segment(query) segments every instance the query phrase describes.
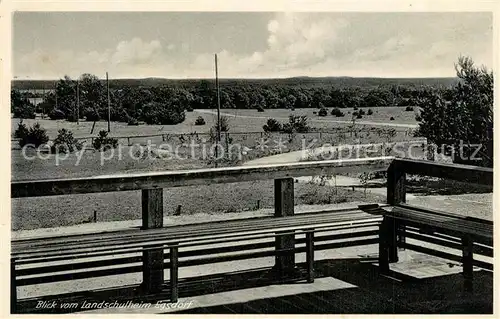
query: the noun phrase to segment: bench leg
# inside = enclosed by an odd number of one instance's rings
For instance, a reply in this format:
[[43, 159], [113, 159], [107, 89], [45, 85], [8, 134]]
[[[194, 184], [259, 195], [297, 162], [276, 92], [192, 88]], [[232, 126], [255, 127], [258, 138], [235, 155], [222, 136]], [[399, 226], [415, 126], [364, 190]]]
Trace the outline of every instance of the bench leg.
[[396, 231], [396, 226], [394, 220], [391, 218], [384, 217], [383, 221], [379, 227], [379, 263], [380, 271], [384, 273], [389, 272], [389, 263], [398, 262], [397, 244]]
[[17, 313], [17, 296], [16, 275], [16, 269], [15, 271], [16, 262], [14, 258], [11, 258], [10, 265], [10, 289], [11, 297], [10, 295], [11, 309], [11, 314], [13, 314]]
[[314, 281], [314, 232], [312, 231], [306, 233], [306, 253], [307, 275], [307, 282], [309, 283], [313, 283]]
[[473, 249], [472, 251], [473, 245], [473, 241], [468, 238], [462, 238], [463, 256], [463, 262], [462, 260], [463, 265], [464, 287], [465, 292], [472, 292], [473, 288]]
[[143, 287], [146, 293], [151, 293], [158, 292], [162, 290], [162, 286], [164, 282], [164, 251], [163, 247], [160, 248], [150, 249], [143, 251]]
[[171, 302], [175, 304], [178, 300], [178, 247], [176, 246], [172, 246], [174, 247], [170, 247], [170, 282]]

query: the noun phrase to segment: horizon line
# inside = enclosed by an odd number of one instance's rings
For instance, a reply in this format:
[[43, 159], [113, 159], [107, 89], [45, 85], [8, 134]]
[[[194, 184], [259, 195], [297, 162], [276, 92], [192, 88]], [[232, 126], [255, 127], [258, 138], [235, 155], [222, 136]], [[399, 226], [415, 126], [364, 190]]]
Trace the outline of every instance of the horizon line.
[[[301, 76], [279, 77], [233, 77], [219, 78], [219, 80], [284, 80], [288, 79], [309, 78], [313, 79], [330, 78], [340, 78], [363, 79], [446, 79], [457, 78], [456, 74], [455, 76], [425, 76], [403, 77], [360, 76]], [[148, 76], [144, 77], [121, 77], [109, 78], [109, 80], [144, 80], [148, 79], [171, 80], [214, 80], [214, 77], [199, 77], [171, 78], [163, 77]], [[11, 78], [11, 81], [56, 81], [60, 80], [64, 78], [64, 76], [59, 78], [48, 78], [44, 79], [40, 78]], [[101, 79], [105, 80], [105, 77]]]

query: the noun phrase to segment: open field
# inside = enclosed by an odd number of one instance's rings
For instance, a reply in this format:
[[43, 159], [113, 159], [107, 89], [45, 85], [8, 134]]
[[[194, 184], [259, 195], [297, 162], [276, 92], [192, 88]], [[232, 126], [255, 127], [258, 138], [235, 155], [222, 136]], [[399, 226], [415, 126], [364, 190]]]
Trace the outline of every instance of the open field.
[[[313, 114], [317, 109], [297, 109], [293, 111], [285, 109], [269, 109], [264, 112], [259, 112], [253, 109], [242, 109], [232, 110], [224, 109], [220, 112], [229, 115], [230, 132], [261, 132], [263, 126], [269, 118], [274, 118], [283, 122], [288, 120], [288, 116], [292, 114], [299, 115], [307, 115], [311, 126], [318, 130], [330, 130], [349, 125], [351, 121], [351, 115], [354, 110], [346, 108], [341, 110], [347, 115], [339, 118], [329, 115], [323, 118]], [[216, 117], [213, 110], [204, 109], [186, 113], [186, 120], [182, 123], [175, 125], [151, 125], [129, 126], [125, 123], [111, 122], [111, 136], [141, 135], [186, 133], [208, 133], [210, 129], [216, 122]], [[364, 115], [362, 119], [357, 119], [356, 123], [367, 121], [379, 123], [417, 125], [414, 112], [406, 112], [404, 107], [374, 107], [372, 116]], [[56, 138], [58, 129], [65, 128], [72, 131], [75, 137], [89, 137], [93, 122], [82, 121], [78, 124], [62, 120], [34, 119], [26, 119], [22, 121], [29, 126], [38, 121], [46, 130], [51, 139]], [[96, 123], [93, 136], [100, 130], [107, 130], [107, 122], [101, 121]], [[198, 116], [202, 116], [207, 123], [202, 126], [193, 125]], [[11, 130], [15, 131], [20, 119], [11, 119]], [[349, 123], [338, 123], [334, 121], [343, 121]], [[399, 130], [409, 130], [405, 126]], [[392, 115], [394, 121], [389, 120]]]

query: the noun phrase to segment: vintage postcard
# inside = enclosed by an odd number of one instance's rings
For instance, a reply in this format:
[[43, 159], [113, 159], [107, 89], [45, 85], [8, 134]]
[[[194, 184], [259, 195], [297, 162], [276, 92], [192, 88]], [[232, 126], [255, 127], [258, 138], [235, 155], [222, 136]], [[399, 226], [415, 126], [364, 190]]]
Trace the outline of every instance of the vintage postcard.
[[493, 2], [414, 1], [410, 2], [316, 2], [238, 3], [234, 1], [152, 2], [115, 1], [103, 3], [6, 1], [2, 6], [2, 97], [5, 144], [10, 154], [4, 161], [4, 232], [5, 314], [155, 314], [270, 315], [317, 314], [340, 315], [381, 314], [385, 315], [494, 314], [494, 278], [493, 113], [498, 59], [498, 34], [495, 24], [499, 6]]

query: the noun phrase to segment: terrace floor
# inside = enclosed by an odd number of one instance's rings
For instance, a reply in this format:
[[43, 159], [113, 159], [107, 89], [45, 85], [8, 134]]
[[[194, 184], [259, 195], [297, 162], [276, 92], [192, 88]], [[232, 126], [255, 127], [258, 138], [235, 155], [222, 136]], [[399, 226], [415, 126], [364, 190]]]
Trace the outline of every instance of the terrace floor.
[[[266, 264], [258, 259], [242, 262], [248, 269], [238, 270], [223, 264], [216, 265], [218, 270], [209, 275], [198, 266], [190, 272], [192, 276], [179, 280], [179, 304], [169, 304], [169, 289], [167, 281], [162, 293], [144, 298], [133, 297], [137, 285], [125, 287], [92, 291], [92, 295], [83, 293], [78, 300], [72, 296], [73, 301], [99, 302], [99, 300], [116, 300], [121, 304], [128, 302], [138, 304], [149, 304], [148, 308], [130, 306], [102, 309], [79, 310], [85, 314], [122, 313], [159, 314], [163, 313], [194, 314], [491, 314], [493, 310], [493, 272], [478, 270], [474, 273], [474, 293], [465, 293], [463, 287], [462, 266], [457, 263], [411, 251], [400, 251], [400, 262], [391, 265], [392, 274], [388, 276], [379, 275], [377, 264], [376, 245], [370, 245], [317, 252], [318, 260], [315, 265], [316, 281], [311, 284], [304, 281], [295, 283], [275, 283], [270, 275], [269, 266], [273, 264], [273, 260], [268, 258]], [[298, 265], [302, 266], [303, 258], [297, 258]]]

